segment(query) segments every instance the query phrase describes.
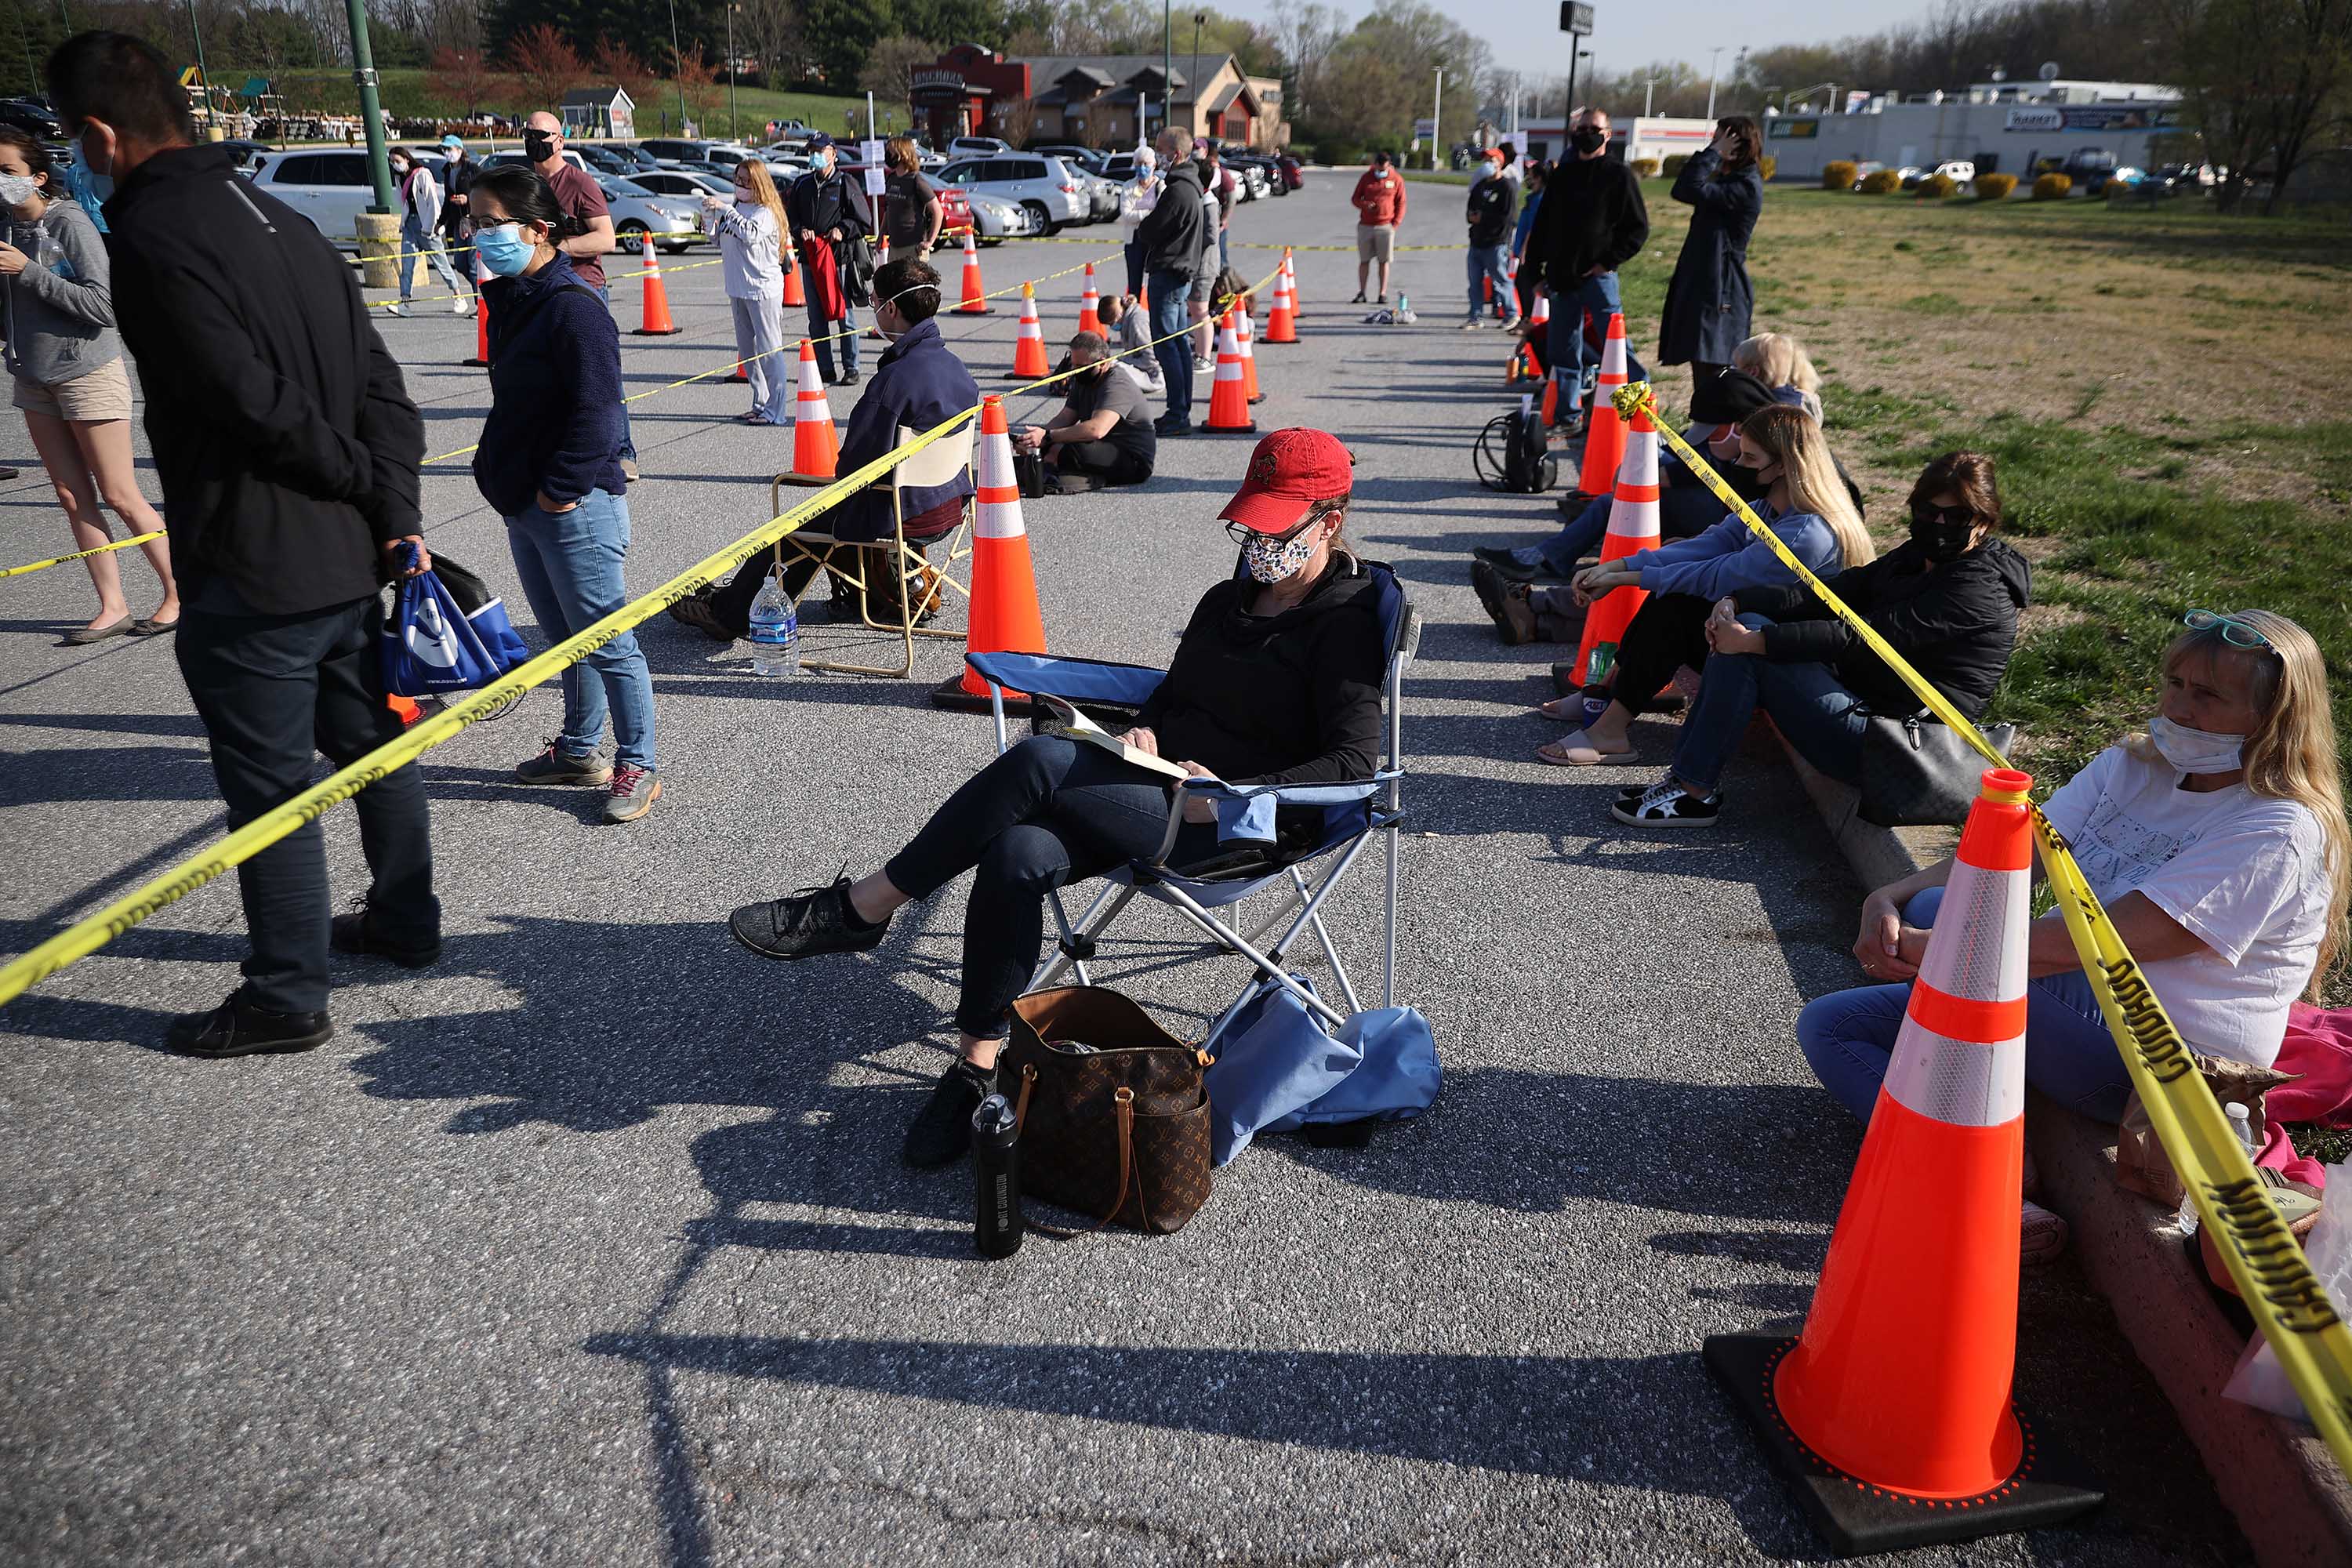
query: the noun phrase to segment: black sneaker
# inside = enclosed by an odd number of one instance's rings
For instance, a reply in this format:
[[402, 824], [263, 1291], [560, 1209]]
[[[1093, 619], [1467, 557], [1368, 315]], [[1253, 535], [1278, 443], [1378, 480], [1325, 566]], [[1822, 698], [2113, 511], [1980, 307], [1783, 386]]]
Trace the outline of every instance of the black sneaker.
[[1480, 601], [1496, 624], [1501, 641], [1507, 646], [1520, 646], [1534, 640], [1537, 627], [1526, 584], [1507, 580], [1486, 561], [1474, 562], [1471, 583]]
[[376, 928], [369, 907], [363, 902], [356, 912], [335, 916], [331, 925], [331, 944], [335, 951], [352, 954], [383, 958], [405, 969], [423, 969], [435, 963], [441, 956], [442, 945], [437, 936], [428, 942], [401, 942], [388, 938]]
[[713, 640], [730, 644], [749, 631], [739, 633], [722, 624], [711, 605], [712, 590], [707, 586], [668, 606], [668, 616], [677, 622], [696, 628]]
[[1612, 804], [1612, 813], [1615, 819], [1626, 825], [1648, 827], [1711, 827], [1717, 823], [1721, 798], [1719, 791], [1702, 798], [1687, 795], [1680, 784], [1669, 779], [1648, 787], [1632, 800]]
[[325, 1043], [335, 1033], [328, 1014], [323, 1011], [288, 1014], [266, 1011], [246, 1001], [240, 990], [210, 1012], [179, 1016], [166, 1028], [166, 1044], [178, 1054], [206, 1058], [225, 1058], [257, 1054], [307, 1051]]
[[1367, 295], [1360, 289], [1354, 295], [1351, 304], [1362, 304], [1367, 302]]
[[853, 369], [843, 372], [833, 384], [839, 386], [853, 385], [859, 383], [861, 379], [860, 373]]
[[910, 1167], [928, 1171], [959, 1161], [970, 1149], [972, 1115], [985, 1097], [996, 1090], [995, 1069], [982, 1069], [961, 1058], [947, 1069], [908, 1130], [902, 1147], [902, 1161]]
[[[1531, 582], [1546, 570], [1542, 566], [1527, 564], [1517, 560], [1510, 549], [1495, 547], [1474, 547], [1473, 554], [1475, 561], [1486, 565], [1506, 581], [1521, 583]], [[1476, 570], [1474, 565], [1474, 582]]]
[[761, 956], [791, 961], [829, 952], [867, 951], [878, 946], [890, 923], [887, 919], [867, 927], [857, 922], [846, 901], [850, 879], [843, 876], [828, 886], [802, 889], [785, 899], [740, 907], [730, 915], [730, 929], [739, 942]]
[[1192, 433], [1193, 426], [1189, 416], [1164, 414], [1153, 421], [1153, 427], [1157, 435], [1163, 437], [1187, 436]]

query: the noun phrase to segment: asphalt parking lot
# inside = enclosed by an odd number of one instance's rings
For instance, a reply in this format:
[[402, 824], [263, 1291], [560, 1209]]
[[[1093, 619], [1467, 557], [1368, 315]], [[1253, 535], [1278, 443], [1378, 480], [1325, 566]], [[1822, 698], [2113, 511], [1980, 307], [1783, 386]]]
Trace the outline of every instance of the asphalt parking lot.
[[[1670, 720], [1647, 729], [1642, 767], [1570, 773], [1535, 763], [1549, 648], [1501, 649], [1466, 583], [1470, 544], [1536, 534], [1551, 502], [1477, 489], [1469, 441], [1507, 402], [1496, 335], [1454, 332], [1459, 251], [1402, 256], [1420, 328], [1362, 325], [1349, 251], [1302, 251], [1303, 343], [1259, 348], [1260, 425], [1322, 424], [1359, 455], [1353, 534], [1399, 572], [1429, 625], [1407, 688], [1412, 782], [1399, 992], [1433, 1019], [1449, 1078], [1436, 1110], [1359, 1152], [1261, 1142], [1178, 1237], [1034, 1240], [1009, 1263], [971, 1258], [969, 1167], [918, 1177], [898, 1164], [899, 1128], [946, 1059], [962, 889], [910, 912], [875, 955], [786, 967], [760, 962], [726, 935], [731, 906], [872, 866], [992, 751], [987, 723], [924, 700], [958, 652], [921, 647], [915, 681], [753, 679], [745, 659], [663, 619], [647, 626], [665, 795], [642, 823], [604, 826], [593, 795], [520, 789], [507, 774], [557, 726], [553, 688], [425, 756], [448, 955], [422, 974], [339, 959], [335, 1040], [310, 1056], [196, 1063], [158, 1050], [164, 1018], [225, 995], [244, 941], [234, 887], [211, 885], [0, 1010], [0, 1559], [30, 1563], [1626, 1563], [1812, 1560], [1818, 1550], [1698, 1359], [1705, 1334], [1794, 1321], [1806, 1305], [1860, 1132], [1808, 1075], [1790, 1030], [1803, 1000], [1859, 979], [1846, 951], [1859, 893], [1771, 747], [1750, 744], [1716, 833], [1644, 836], [1610, 822], [1610, 795], [1664, 762]], [[0, 947], [16, 952], [206, 843], [221, 826], [204, 747], [165, 642], [56, 646], [87, 615], [88, 582], [73, 566], [0, 584]], [[2018, 1383], [2047, 1429], [2102, 1470], [2112, 1502], [2084, 1528], [1916, 1554], [1918, 1563], [2201, 1564], [2247, 1560], [2168, 1408], [2071, 1266], [2029, 1282]], [[1165, 445], [1150, 487], [1026, 505], [1054, 651], [1158, 662], [1232, 552], [1214, 521], [1249, 443], [1209, 436]], [[742, 427], [743, 389], [709, 381], [637, 403], [632, 583], [646, 588], [763, 520], [791, 432]], [[469, 444], [486, 408], [470, 321], [424, 314], [381, 322], [441, 454]], [[1105, 972], [1179, 1028], [1220, 1008], [1242, 977], [1147, 915]], [[732, 354], [719, 268], [664, 261], [679, 337], [622, 339], [631, 391], [660, 387]], [[512, 589], [503, 535], [458, 459], [427, 468], [430, 543]], [[56, 554], [66, 533], [18, 425], [0, 432], [0, 560]], [[1239, 209], [1237, 241], [1351, 246], [1350, 174], [1324, 171], [1300, 195]], [[1118, 251], [1114, 225], [984, 253], [991, 289]], [[1009, 384], [1014, 310], [948, 328], [985, 387]], [[1375, 878], [1336, 902], [1340, 946], [1377, 979]], [[352, 813], [325, 819], [338, 898], [364, 887]], [[1075, 276], [1039, 284], [1049, 344], [1076, 324]], [[1435, 195], [1406, 240], [1460, 238]], [[1254, 278], [1276, 251], [1235, 249]]]

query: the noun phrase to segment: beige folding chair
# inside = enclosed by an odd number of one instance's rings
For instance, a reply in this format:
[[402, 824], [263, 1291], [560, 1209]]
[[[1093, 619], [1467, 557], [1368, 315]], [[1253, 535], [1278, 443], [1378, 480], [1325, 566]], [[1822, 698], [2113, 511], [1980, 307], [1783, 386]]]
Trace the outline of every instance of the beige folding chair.
[[[967, 500], [956, 528], [944, 536], [949, 547], [945, 558], [932, 563], [908, 542], [905, 531], [907, 489], [942, 486], [971, 468], [977, 425], [973, 417], [954, 432], [901, 460], [867, 491], [889, 493], [893, 516], [893, 534], [880, 541], [845, 541], [825, 532], [802, 529], [778, 542], [775, 562], [783, 565], [796, 556], [809, 559], [856, 590], [861, 619], [871, 629], [899, 634], [903, 661], [895, 668], [802, 658], [802, 668], [904, 678], [911, 673], [914, 638], [919, 636], [961, 640], [964, 631], [918, 626], [918, 616], [942, 600], [948, 588], [970, 597], [970, 587], [951, 575], [955, 563], [971, 556], [972, 504]], [[887, 564], [898, 572], [899, 617], [892, 624], [873, 619], [869, 584]], [[782, 474], [772, 482], [772, 515], [782, 514], [781, 489], [799, 480]], [[920, 434], [902, 426], [896, 435], [902, 447]], [[817, 579], [814, 573], [794, 601], [796, 605]], [[926, 575], [926, 567], [937, 567], [936, 575]]]

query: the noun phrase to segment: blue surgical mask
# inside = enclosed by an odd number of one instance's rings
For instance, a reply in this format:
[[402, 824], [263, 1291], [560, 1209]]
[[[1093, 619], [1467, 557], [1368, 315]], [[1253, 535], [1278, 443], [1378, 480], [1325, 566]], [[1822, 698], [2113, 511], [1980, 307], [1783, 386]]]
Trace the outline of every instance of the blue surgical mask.
[[536, 248], [522, 237], [519, 225], [510, 222], [475, 232], [471, 242], [486, 267], [493, 273], [502, 277], [519, 276], [525, 270]]

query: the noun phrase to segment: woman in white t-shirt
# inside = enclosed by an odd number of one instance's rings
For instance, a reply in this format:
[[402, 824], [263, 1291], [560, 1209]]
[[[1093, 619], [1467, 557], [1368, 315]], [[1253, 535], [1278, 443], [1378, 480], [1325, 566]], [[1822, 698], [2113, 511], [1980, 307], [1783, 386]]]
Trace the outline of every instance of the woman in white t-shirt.
[[[2052, 795], [2044, 806], [2179, 1033], [2196, 1050], [2256, 1065], [2271, 1065], [2281, 1047], [2290, 1004], [2314, 991], [2340, 957], [2352, 863], [2325, 668], [2314, 639], [2293, 621], [2262, 610], [2226, 616], [2196, 611], [2164, 656], [2164, 698], [2148, 731], [2103, 752]], [[1838, 993], [1811, 1003], [1798, 1022], [1799, 1043], [1822, 1082], [1859, 1117], [1869, 1119], [1952, 863], [1948, 858], [1869, 895], [1854, 950], [1867, 973], [1893, 983]], [[2053, 911], [2029, 928], [2027, 1079], [2058, 1102], [2108, 1121], [2120, 1119], [2130, 1081], [2061, 917]]]

